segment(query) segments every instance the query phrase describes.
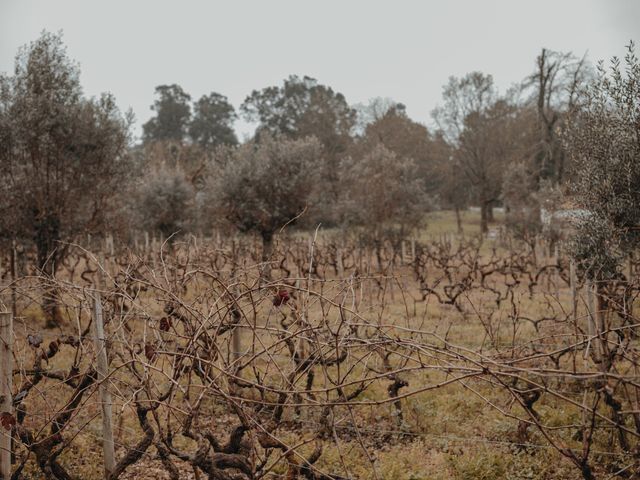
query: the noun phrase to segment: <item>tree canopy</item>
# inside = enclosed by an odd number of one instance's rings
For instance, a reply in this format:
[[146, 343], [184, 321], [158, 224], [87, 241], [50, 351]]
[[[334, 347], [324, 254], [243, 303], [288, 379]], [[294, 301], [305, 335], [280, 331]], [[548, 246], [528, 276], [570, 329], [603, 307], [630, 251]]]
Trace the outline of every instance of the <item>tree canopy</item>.
[[233, 128], [233, 123], [237, 117], [234, 108], [225, 96], [213, 92], [208, 95], [203, 95], [194, 105], [193, 118], [188, 128], [189, 135], [194, 142], [204, 147], [211, 147], [219, 145], [236, 145], [238, 141]]
[[344, 152], [350, 141], [350, 135], [356, 119], [356, 111], [350, 107], [342, 94], [336, 92], [330, 87], [320, 84], [314, 79], [306, 76], [302, 78], [292, 75], [280, 86], [272, 86], [259, 90], [254, 90], [245, 100], [241, 107], [241, 111], [248, 120], [258, 122], [258, 133], [267, 132], [272, 135], [282, 135], [289, 138], [298, 139], [313, 135], [320, 141], [329, 155]]
[[578, 204], [589, 213], [580, 223], [573, 247], [574, 254], [590, 277], [605, 279], [615, 277], [625, 256], [640, 245], [640, 63], [634, 52], [634, 45], [630, 44], [624, 62], [614, 58], [608, 71], [601, 63], [598, 68], [597, 78], [583, 91], [584, 104], [573, 112], [570, 125], [564, 138], [570, 156], [575, 164], [575, 177], [572, 183], [573, 192]]
[[[0, 76], [0, 174], [3, 179], [0, 186], [0, 235], [34, 242], [37, 252], [37, 266], [44, 275], [55, 276], [57, 266], [65, 257], [69, 243], [81, 234], [102, 232], [118, 212], [131, 170], [127, 150], [129, 142], [129, 122], [119, 111], [112, 96], [104, 95], [96, 99], [84, 99], [80, 86], [78, 66], [67, 56], [60, 35], [45, 33], [17, 54], [14, 76]], [[44, 305], [49, 324], [58, 324], [60, 320], [58, 308], [50, 295]]]
[[145, 142], [166, 140], [169, 141], [183, 141], [187, 135], [191, 118], [191, 108], [190, 106], [191, 96], [184, 91], [179, 85], [174, 84], [170, 85], [161, 85], [156, 87], [155, 91], [158, 98], [151, 107], [157, 114], [143, 125], [143, 138]]

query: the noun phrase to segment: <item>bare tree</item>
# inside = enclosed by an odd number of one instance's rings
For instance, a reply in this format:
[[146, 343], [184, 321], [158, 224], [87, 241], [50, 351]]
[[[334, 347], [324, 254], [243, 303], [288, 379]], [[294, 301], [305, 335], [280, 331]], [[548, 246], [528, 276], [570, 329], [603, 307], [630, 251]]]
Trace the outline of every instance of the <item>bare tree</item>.
[[506, 225], [515, 236], [530, 243], [534, 241], [541, 228], [539, 199], [535, 196], [536, 190], [534, 177], [527, 168], [527, 163], [519, 162], [508, 166], [503, 179], [502, 194], [506, 212]]
[[438, 192], [438, 196], [443, 208], [451, 208], [455, 211], [457, 230], [459, 234], [464, 233], [462, 222], [461, 210], [467, 207], [470, 201], [470, 184], [468, 178], [460, 173], [459, 165], [457, 163], [452, 150], [448, 149], [450, 154], [446, 153], [447, 149], [443, 148], [444, 152], [438, 164], [439, 177], [440, 181]]
[[506, 166], [513, 161], [523, 161], [531, 156], [531, 110], [520, 105], [511, 93], [501, 98], [495, 90], [492, 77], [478, 72], [473, 72], [460, 79], [452, 77], [444, 90], [444, 105], [436, 109], [433, 114], [441, 129], [443, 136], [452, 147], [454, 161], [461, 175], [465, 175], [473, 190], [473, 196], [479, 204], [481, 212], [481, 230], [484, 234], [488, 229], [488, 222], [493, 220], [493, 207], [501, 198], [502, 181]]
[[534, 173], [536, 181], [547, 179], [554, 183], [559, 183], [566, 179], [566, 155], [559, 136], [564, 125], [567, 113], [571, 111], [578, 100], [579, 90], [590, 76], [590, 70], [585, 57], [578, 59], [571, 53], [556, 52], [543, 48], [536, 60], [536, 69], [525, 81], [525, 85], [533, 89], [532, 102], [536, 105], [538, 122], [538, 151], [535, 157]]
[[481, 230], [484, 234], [488, 229], [488, 220], [490, 204], [497, 200], [499, 193], [497, 186], [499, 182], [494, 176], [500, 172], [500, 168], [490, 150], [490, 137], [492, 130], [489, 126], [489, 122], [492, 118], [490, 113], [498, 98], [494, 86], [492, 76], [477, 72], [473, 72], [460, 79], [451, 77], [443, 92], [444, 105], [434, 110], [433, 115], [447, 140], [455, 149], [456, 164], [460, 167], [460, 174], [465, 175], [473, 187], [481, 209]]

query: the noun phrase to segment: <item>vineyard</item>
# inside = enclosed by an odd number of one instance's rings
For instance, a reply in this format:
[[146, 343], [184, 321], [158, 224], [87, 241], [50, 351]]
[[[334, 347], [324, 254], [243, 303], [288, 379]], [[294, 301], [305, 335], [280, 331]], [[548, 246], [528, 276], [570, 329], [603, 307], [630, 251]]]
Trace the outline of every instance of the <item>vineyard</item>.
[[[10, 313], [0, 314], [2, 468], [10, 468], [13, 478], [202, 479], [263, 479], [590, 478], [632, 477], [638, 466], [640, 439], [640, 396], [637, 321], [632, 308], [639, 291], [638, 262], [631, 257], [624, 276], [598, 286], [565, 253], [564, 246], [539, 239], [529, 245], [502, 234], [493, 238], [453, 235], [420, 236], [397, 243], [361, 244], [356, 237], [319, 229], [314, 232], [277, 235], [268, 258], [254, 236], [220, 234], [161, 239], [143, 236], [133, 239], [96, 238], [72, 244], [55, 278], [37, 273], [32, 251], [13, 244], [1, 256], [1, 298]], [[54, 312], [60, 326], [46, 329], [43, 310]]]

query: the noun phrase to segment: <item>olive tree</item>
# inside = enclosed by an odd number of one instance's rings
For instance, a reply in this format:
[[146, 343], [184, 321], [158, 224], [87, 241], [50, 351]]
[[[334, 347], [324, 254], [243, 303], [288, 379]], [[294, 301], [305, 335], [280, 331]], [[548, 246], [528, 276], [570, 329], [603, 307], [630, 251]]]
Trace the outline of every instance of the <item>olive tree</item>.
[[[348, 105], [344, 95], [310, 77], [300, 77], [293, 75], [286, 78], [280, 86], [272, 86], [253, 91], [240, 106], [240, 110], [245, 119], [259, 123], [256, 132], [258, 138], [265, 134], [281, 136], [292, 139], [299, 139], [315, 136], [323, 147], [324, 163], [321, 180], [324, 184], [325, 198], [328, 202], [334, 202], [338, 194], [337, 189], [338, 179], [337, 174], [339, 161], [347, 152], [352, 142], [351, 133], [356, 120], [356, 111]], [[323, 218], [323, 223], [331, 222], [331, 218]]]
[[[590, 355], [602, 376], [593, 385], [595, 402], [602, 398], [609, 410], [609, 419], [619, 430], [618, 441], [622, 450], [631, 451], [638, 446], [631, 445], [622, 427], [624, 423], [620, 415], [622, 401], [630, 396], [623, 383], [609, 380], [611, 372], [625, 374], [626, 351], [633, 349], [637, 337], [636, 318], [633, 314], [635, 284], [625, 277], [621, 267], [626, 256], [634, 252], [640, 243], [640, 65], [631, 45], [623, 63], [614, 57], [609, 71], [599, 64], [597, 77], [584, 91], [582, 107], [574, 111], [565, 137], [567, 152], [574, 163], [575, 179], [572, 185], [575, 203], [583, 210], [571, 247], [573, 256], [583, 274], [594, 285], [595, 301], [587, 318], [588, 331], [593, 345]], [[588, 469], [583, 478], [594, 478]], [[636, 422], [635, 433], [640, 431]]]
[[193, 211], [195, 199], [195, 190], [181, 170], [164, 167], [157, 169], [145, 178], [138, 192], [139, 199], [138, 210], [140, 217], [140, 223], [147, 228], [160, 232], [166, 239], [188, 228], [193, 216]]
[[573, 245], [573, 253], [589, 277], [599, 281], [619, 277], [622, 260], [637, 247], [640, 240], [640, 66], [631, 43], [623, 65], [619, 59], [613, 58], [609, 72], [601, 63], [598, 67], [597, 77], [584, 91], [583, 107], [574, 112], [565, 139], [567, 149], [575, 166], [575, 179], [572, 185], [576, 202], [589, 213], [586, 219], [580, 223]]
[[378, 247], [384, 240], [389, 240], [396, 245], [415, 229], [421, 226], [430, 205], [429, 199], [425, 192], [424, 181], [420, 176], [418, 167], [413, 159], [399, 156], [380, 143], [361, 158], [345, 158], [341, 166], [341, 185], [340, 210], [343, 225], [359, 228], [364, 240]]
[[[0, 76], [0, 173], [3, 178], [0, 189], [0, 235], [34, 242], [37, 252], [37, 266], [44, 275], [55, 276], [57, 267], [66, 255], [68, 242], [81, 234], [103, 232], [121, 200], [119, 195], [128, 176], [128, 159], [127, 154], [129, 121], [122, 116], [110, 94], [94, 99], [84, 99], [80, 85], [78, 68], [67, 56], [60, 35], [43, 33], [36, 41], [21, 49], [16, 58], [14, 76]], [[57, 324], [61, 317], [52, 291], [45, 299], [45, 310], [49, 324]]]
[[259, 234], [263, 243], [263, 260], [268, 261], [271, 255], [273, 237], [275, 233], [286, 225], [291, 225], [305, 212], [312, 201], [321, 175], [322, 148], [318, 140], [312, 137], [295, 140], [262, 135], [260, 141], [250, 141], [236, 148], [218, 150], [216, 159], [219, 164], [219, 172], [210, 182], [209, 196], [210, 202], [215, 208], [216, 213], [242, 232], [253, 232]]

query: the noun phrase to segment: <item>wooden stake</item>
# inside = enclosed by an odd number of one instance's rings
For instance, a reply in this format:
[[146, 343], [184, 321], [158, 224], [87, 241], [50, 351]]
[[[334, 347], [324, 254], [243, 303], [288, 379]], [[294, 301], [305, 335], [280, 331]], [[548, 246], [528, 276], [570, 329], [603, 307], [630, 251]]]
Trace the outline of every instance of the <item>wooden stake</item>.
[[[0, 314], [0, 412], [13, 415], [12, 400], [13, 349], [13, 315], [9, 312], [4, 312]], [[1, 427], [0, 428], [0, 480], [9, 480], [11, 477], [11, 447], [12, 439], [11, 432]]]
[[344, 268], [342, 258], [342, 250], [339, 246], [336, 251], [336, 259], [338, 274], [339, 279], [343, 279], [344, 275]]
[[554, 253], [554, 277], [555, 293], [556, 299], [559, 299], [560, 292], [559, 291], [560, 287], [559, 282], [560, 281], [558, 263], [559, 265], [559, 248], [557, 243], [555, 244]]
[[589, 310], [588, 321], [588, 333], [590, 337], [590, 346], [594, 349], [594, 353], [593, 357], [596, 362], [601, 362], [603, 351], [601, 347], [601, 342], [599, 324], [598, 320], [600, 315], [596, 305], [600, 303], [599, 300], [597, 303], [595, 298], [598, 294], [596, 284], [595, 282], [589, 280], [585, 283], [585, 287], [587, 290], [587, 301]]
[[587, 280], [585, 283], [585, 287], [587, 291], [587, 303], [589, 311], [588, 317], [588, 332], [589, 336], [594, 336], [596, 332], [595, 323], [595, 307], [593, 291], [593, 285], [591, 280]]
[[103, 436], [104, 475], [107, 480], [115, 468], [115, 457], [112, 424], [112, 404], [110, 392], [107, 387], [108, 367], [102, 308], [99, 293], [95, 291], [93, 310], [94, 342], [96, 351], [97, 369], [99, 385], [99, 392], [102, 410]]
[[570, 262], [570, 285], [572, 312], [572, 316], [574, 323], [577, 321], [577, 284], [576, 269], [575, 264], [572, 259]]
[[16, 244], [15, 240], [12, 241], [11, 260], [11, 275], [12, 285], [11, 290], [12, 308], [12, 312], [14, 319], [17, 315], [17, 307], [16, 286], [15, 282], [16, 282], [18, 276], [18, 272], [17, 253]]

